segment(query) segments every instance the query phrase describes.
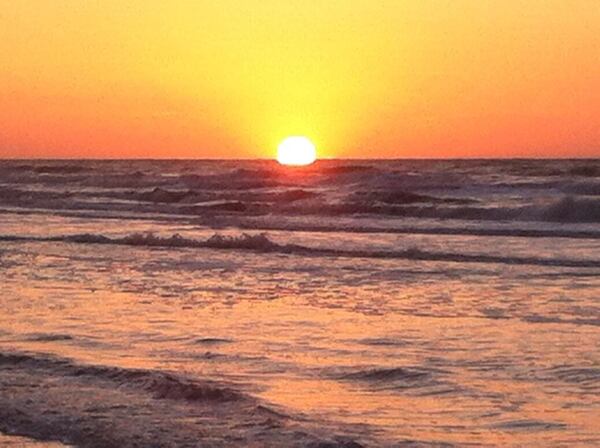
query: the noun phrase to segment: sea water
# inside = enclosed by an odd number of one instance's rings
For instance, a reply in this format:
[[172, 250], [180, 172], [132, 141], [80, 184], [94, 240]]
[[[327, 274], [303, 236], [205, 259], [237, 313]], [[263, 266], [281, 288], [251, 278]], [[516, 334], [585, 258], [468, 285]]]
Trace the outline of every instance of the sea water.
[[322, 161], [305, 168], [283, 167], [269, 161], [0, 161], [0, 432], [82, 446], [296, 446], [301, 447], [422, 446], [598, 446], [600, 442], [600, 160]]

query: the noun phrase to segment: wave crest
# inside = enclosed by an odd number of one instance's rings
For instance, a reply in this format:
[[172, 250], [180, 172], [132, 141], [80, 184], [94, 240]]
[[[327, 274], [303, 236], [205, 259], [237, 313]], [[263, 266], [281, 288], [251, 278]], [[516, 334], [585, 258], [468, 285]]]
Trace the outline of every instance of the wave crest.
[[140, 390], [151, 393], [156, 399], [167, 399], [193, 401], [217, 401], [222, 402], [242, 400], [248, 398], [240, 392], [228, 387], [222, 386], [209, 381], [201, 381], [170, 373], [153, 370], [137, 369], [129, 369], [116, 367], [76, 364], [68, 360], [24, 354], [10, 354], [0, 353], [0, 365], [23, 366], [38, 369], [50, 370], [57, 374], [76, 377], [88, 377], [94, 380], [110, 381], [121, 387], [125, 387]]
[[567, 222], [574, 222], [589, 223], [600, 222], [600, 199], [590, 198], [576, 198], [572, 196], [568, 196], [559, 200], [540, 210], [539, 217], [546, 221]]
[[396, 368], [382, 368], [368, 369], [343, 375], [342, 378], [346, 379], [367, 381], [384, 382], [395, 382], [400, 381], [408, 383], [419, 383], [431, 377], [431, 373], [420, 369], [412, 369], [401, 367]]
[[173, 248], [198, 248], [228, 250], [245, 250], [261, 252], [302, 255], [300, 256], [388, 259], [401, 259], [419, 261], [429, 261], [471, 263], [493, 263], [523, 265], [554, 266], [590, 268], [600, 268], [600, 260], [588, 260], [508, 256], [485, 254], [472, 254], [448, 252], [439, 252], [414, 248], [399, 250], [374, 250], [348, 249], [304, 246], [295, 244], [280, 244], [271, 240], [266, 233], [254, 234], [245, 233], [233, 236], [223, 235], [216, 233], [206, 240], [199, 240], [187, 238], [177, 234], [168, 237], [160, 236], [150, 233], [136, 233], [122, 237], [110, 237], [99, 234], [81, 234], [47, 237], [30, 237], [14, 235], [0, 235], [0, 241], [22, 241], [63, 242], [85, 244], [127, 245], [132, 246]]

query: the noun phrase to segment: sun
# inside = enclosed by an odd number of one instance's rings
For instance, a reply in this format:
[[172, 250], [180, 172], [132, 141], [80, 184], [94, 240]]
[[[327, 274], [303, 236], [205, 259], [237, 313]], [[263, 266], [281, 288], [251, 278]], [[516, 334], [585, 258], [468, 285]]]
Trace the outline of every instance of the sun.
[[284, 165], [293, 165], [297, 166], [308, 165], [312, 163], [316, 160], [316, 150], [315, 146], [307, 137], [301, 136], [291, 136], [284, 139], [278, 146], [277, 157], [278, 162]]

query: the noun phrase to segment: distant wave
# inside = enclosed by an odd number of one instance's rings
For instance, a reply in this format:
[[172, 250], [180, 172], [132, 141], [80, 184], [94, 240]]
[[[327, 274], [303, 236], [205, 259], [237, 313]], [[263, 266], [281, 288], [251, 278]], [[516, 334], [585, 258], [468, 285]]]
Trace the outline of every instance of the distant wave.
[[211, 175], [213, 176], [205, 175], [190, 174], [179, 176], [171, 180], [171, 183], [175, 182], [184, 185], [188, 188], [210, 190], [252, 190], [278, 187], [286, 184], [273, 176], [257, 175], [251, 176], [245, 175], [241, 176], [237, 175]]
[[495, 228], [475, 227], [417, 227], [413, 226], [391, 227], [339, 225], [331, 223], [324, 225], [305, 223], [287, 223], [279, 224], [267, 221], [256, 222], [246, 221], [237, 225], [244, 230], [269, 231], [327, 232], [401, 234], [453, 235], [522, 237], [533, 238], [563, 238], [586, 239], [600, 239], [600, 231], [586, 230], [550, 229]]
[[179, 214], [196, 215], [210, 214], [217, 210], [223, 212], [248, 212], [248, 214], [262, 214], [282, 209], [297, 202], [318, 198], [320, 193], [299, 188], [293, 188], [282, 191], [260, 191], [246, 190], [242, 191], [218, 190], [203, 190], [183, 188], [178, 189], [161, 186], [150, 189], [145, 188], [135, 189], [114, 189], [97, 191], [49, 189], [44, 190], [12, 187], [0, 187], [0, 203], [23, 208], [40, 208], [50, 210], [112, 210], [117, 211], [124, 208], [124, 204], [133, 212], [167, 212]]
[[564, 174], [569, 175], [587, 177], [600, 177], [600, 165], [596, 164], [597, 165], [590, 165], [574, 167], [567, 170]]
[[60, 164], [44, 165], [24, 164], [22, 165], [16, 165], [10, 168], [15, 171], [28, 171], [33, 173], [42, 174], [75, 174], [87, 171], [91, 168], [85, 166], [74, 164]]
[[348, 174], [361, 173], [376, 173], [381, 171], [377, 167], [370, 165], [341, 165], [339, 166], [322, 167], [318, 170], [321, 172], [332, 175]]
[[84, 244], [107, 244], [149, 247], [178, 248], [205, 248], [223, 250], [246, 250], [264, 253], [272, 253], [289, 254], [305, 256], [318, 256], [356, 258], [391, 259], [469, 263], [496, 263], [505, 264], [550, 266], [596, 268], [600, 267], [600, 260], [584, 260], [523, 257], [514, 257], [486, 254], [468, 254], [428, 251], [415, 248], [396, 251], [374, 250], [360, 250], [310, 247], [294, 244], [279, 244], [273, 241], [265, 234], [244, 234], [233, 236], [215, 234], [204, 240], [189, 239], [176, 234], [169, 237], [163, 237], [150, 233], [141, 234], [137, 233], [121, 237], [110, 237], [99, 234], [80, 234], [46, 237], [29, 237], [13, 235], [0, 235], [0, 241], [23, 241], [60, 242]]
[[250, 203], [255, 202], [293, 202], [298, 200], [309, 199], [319, 196], [318, 193], [301, 189], [290, 189], [280, 192], [263, 191], [257, 192], [237, 192], [233, 193], [225, 192], [210, 192], [190, 190], [175, 192], [166, 190], [156, 189], [148, 193], [142, 193], [138, 199], [156, 202], [178, 202], [183, 200], [189, 203], [225, 200], [246, 202]]
[[[513, 183], [508, 179], [497, 181], [467, 180], [452, 173], [391, 174], [367, 165], [326, 166], [306, 172], [284, 175], [279, 169], [238, 168], [227, 173], [216, 174], [208, 169], [203, 175], [180, 172], [168, 174], [141, 170], [123, 173], [108, 169], [105, 173], [94, 171], [92, 165], [31, 165], [28, 171], [10, 170], [1, 166], [3, 183], [0, 187], [0, 204], [23, 208], [39, 208], [49, 210], [87, 210], [112, 212], [129, 210], [133, 213], [160, 213], [203, 217], [277, 214], [289, 216], [339, 217], [374, 216], [381, 218], [413, 218], [499, 222], [600, 223], [600, 183], [592, 176], [577, 176], [567, 181], [525, 181]], [[504, 202], [512, 189], [519, 202]], [[598, 168], [581, 166], [572, 169], [590, 173]], [[525, 194], [521, 189], [536, 190], [536, 195]], [[545, 190], [557, 196], [549, 202]], [[500, 201], [495, 197], [498, 187], [502, 192]], [[452, 175], [454, 184], [450, 184], [445, 174]]]
[[[189, 197], [193, 193], [189, 190], [169, 190], [159, 187], [157, 187], [149, 191], [121, 193], [121, 197], [143, 201], [163, 203], [173, 203], [178, 202]], [[206, 196], [203, 200], [210, 200]]]
[[467, 198], [439, 197], [417, 193], [411, 191], [397, 190], [373, 190], [371, 191], [360, 191], [356, 192], [351, 195], [352, 199], [357, 199], [365, 203], [375, 204], [379, 202], [385, 204], [402, 205], [406, 204], [421, 203], [468, 204], [478, 202], [473, 199]]
[[[593, 223], [600, 222], [600, 199], [592, 197], [580, 197], [566, 196], [546, 205], [536, 205], [509, 207], [458, 206], [452, 205], [405, 205], [414, 202], [445, 202], [453, 203], [451, 199], [445, 201], [440, 198], [429, 198], [423, 197], [405, 197], [404, 205], [398, 206], [392, 203], [394, 199], [390, 199], [387, 203], [379, 203], [375, 201], [348, 202], [335, 205], [316, 205], [312, 208], [306, 207], [296, 212], [300, 214], [318, 214], [328, 216], [338, 216], [358, 214], [385, 215], [399, 217], [488, 221], [533, 221], [573, 223]], [[467, 202], [457, 198], [456, 203]]]
[[567, 196], [545, 207], [534, 210], [534, 215], [542, 220], [556, 222], [600, 222], [600, 198], [592, 198], [582, 197], [578, 198], [571, 196]]

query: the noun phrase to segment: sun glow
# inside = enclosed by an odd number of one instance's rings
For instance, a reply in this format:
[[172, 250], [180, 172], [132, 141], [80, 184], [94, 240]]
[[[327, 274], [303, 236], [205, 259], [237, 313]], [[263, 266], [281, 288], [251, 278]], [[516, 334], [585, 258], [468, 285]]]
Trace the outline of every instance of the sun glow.
[[307, 137], [301, 136], [291, 136], [283, 140], [278, 146], [277, 157], [278, 162], [284, 165], [295, 165], [297, 166], [308, 165], [312, 163], [316, 160], [316, 150], [315, 146]]

